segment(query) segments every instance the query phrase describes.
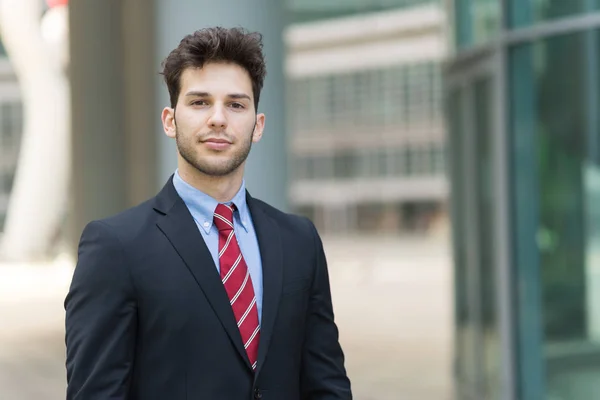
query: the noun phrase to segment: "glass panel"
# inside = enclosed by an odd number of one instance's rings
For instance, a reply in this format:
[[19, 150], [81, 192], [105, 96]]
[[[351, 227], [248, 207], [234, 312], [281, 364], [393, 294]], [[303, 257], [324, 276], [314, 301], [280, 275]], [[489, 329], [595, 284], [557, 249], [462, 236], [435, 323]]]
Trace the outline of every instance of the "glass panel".
[[494, 125], [492, 117], [493, 103], [492, 82], [490, 77], [475, 83], [474, 103], [475, 117], [475, 126], [477, 189], [477, 203], [479, 250], [479, 296], [480, 300], [483, 343], [483, 348], [480, 354], [483, 359], [483, 394], [485, 399], [490, 400], [500, 399], [500, 384], [498, 379], [500, 375], [500, 344], [496, 296], [496, 257], [494, 253], [496, 238], [496, 231], [494, 221], [494, 212], [497, 207], [493, 176], [492, 142]]
[[347, 151], [340, 153], [336, 154], [333, 159], [334, 174], [335, 178], [350, 178], [357, 175], [359, 165], [357, 157], [358, 156], [353, 153]]
[[520, 370], [521, 394], [522, 398], [543, 398], [543, 370], [541, 343], [542, 337], [540, 315], [540, 287], [539, 264], [536, 239], [538, 216], [536, 161], [534, 145], [535, 140], [533, 87], [533, 57], [529, 45], [512, 49], [510, 56], [510, 88], [511, 98], [508, 103], [511, 108], [512, 155], [513, 185], [514, 196], [512, 200], [514, 233], [513, 240], [516, 286], [518, 359], [517, 366]]
[[455, 40], [458, 48], [462, 48], [486, 42], [498, 34], [500, 28], [501, 14], [501, 2], [498, 0], [455, 0]]
[[600, 209], [597, 191], [600, 166], [597, 155], [598, 125], [597, 103], [598, 91], [597, 70], [598, 54], [597, 35], [579, 33], [559, 36], [515, 49], [511, 53], [511, 109], [514, 153], [515, 239], [518, 297], [519, 327], [522, 398], [556, 398], [564, 400], [585, 400], [597, 397], [600, 390], [600, 336], [593, 322], [599, 320], [599, 304], [588, 293], [591, 287], [597, 287], [598, 269], [595, 235]]
[[598, 0], [509, 0], [509, 25], [512, 27], [521, 27], [531, 25], [538, 22], [572, 16], [599, 9], [600, 3]]
[[472, 20], [470, 10], [470, 6], [471, 0], [455, 0], [454, 5], [454, 11], [455, 19], [454, 23], [455, 37], [455, 43], [458, 48], [466, 47], [473, 44], [472, 33]]
[[448, 115], [451, 152], [450, 169], [452, 177], [451, 198], [454, 269], [455, 317], [455, 372], [459, 390], [474, 387], [477, 379], [477, 357], [475, 336], [476, 328], [476, 318], [469, 304], [469, 279], [467, 265], [467, 242], [464, 234], [466, 230], [465, 217], [465, 169], [463, 148], [466, 125], [464, 118], [464, 111], [465, 93], [463, 89], [452, 91], [448, 98]]

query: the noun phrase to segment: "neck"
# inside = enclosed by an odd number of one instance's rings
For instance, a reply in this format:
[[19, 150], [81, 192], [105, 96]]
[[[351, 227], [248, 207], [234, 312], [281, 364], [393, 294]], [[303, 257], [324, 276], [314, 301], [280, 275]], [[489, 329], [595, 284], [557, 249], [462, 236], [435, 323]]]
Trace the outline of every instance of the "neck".
[[204, 174], [193, 167], [189, 165], [180, 165], [178, 167], [179, 174], [184, 181], [202, 192], [210, 196], [222, 204], [231, 201], [240, 189], [243, 179], [243, 166], [229, 175], [223, 176], [211, 176]]

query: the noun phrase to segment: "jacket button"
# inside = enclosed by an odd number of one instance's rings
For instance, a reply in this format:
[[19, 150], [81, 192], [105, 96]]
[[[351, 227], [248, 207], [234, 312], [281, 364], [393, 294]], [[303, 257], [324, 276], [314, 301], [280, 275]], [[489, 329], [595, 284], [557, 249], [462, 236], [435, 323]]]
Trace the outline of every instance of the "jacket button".
[[263, 397], [261, 392], [257, 387], [254, 392], [254, 399], [258, 400], [263, 398], [261, 397]]

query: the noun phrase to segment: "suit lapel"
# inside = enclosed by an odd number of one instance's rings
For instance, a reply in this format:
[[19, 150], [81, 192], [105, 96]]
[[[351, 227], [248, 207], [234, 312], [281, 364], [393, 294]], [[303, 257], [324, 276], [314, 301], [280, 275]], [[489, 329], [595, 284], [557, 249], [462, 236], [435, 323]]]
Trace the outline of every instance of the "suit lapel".
[[267, 215], [252, 197], [248, 193], [247, 201], [251, 214], [259, 245], [261, 257], [263, 273], [263, 301], [261, 329], [258, 353], [258, 364], [255, 376], [258, 376], [265, 359], [272, 335], [281, 294], [283, 274], [282, 268], [283, 264], [283, 256], [281, 240], [278, 224], [272, 218]]
[[170, 181], [157, 198], [157, 205], [156, 209], [165, 215], [157, 224], [159, 228], [166, 236], [183, 260], [208, 300], [234, 345], [244, 360], [249, 368], [251, 368], [227, 294], [222, 283], [211, 255], [190, 213], [185, 204], [177, 194]]

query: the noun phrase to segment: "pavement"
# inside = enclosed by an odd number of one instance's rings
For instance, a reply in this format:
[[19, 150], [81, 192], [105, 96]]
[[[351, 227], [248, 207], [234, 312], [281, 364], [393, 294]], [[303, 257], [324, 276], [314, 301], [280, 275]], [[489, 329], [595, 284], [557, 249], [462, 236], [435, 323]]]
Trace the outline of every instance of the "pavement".
[[[336, 318], [340, 331], [340, 339], [346, 354], [346, 365], [353, 385], [354, 399], [361, 400], [452, 400], [451, 362], [452, 350], [452, 279], [449, 242], [444, 238], [390, 237], [325, 237], [324, 242], [329, 264]], [[56, 400], [65, 398], [64, 339], [64, 312], [62, 304], [72, 273], [73, 262], [67, 257], [61, 257], [54, 262], [43, 264], [0, 264], [0, 400]]]

